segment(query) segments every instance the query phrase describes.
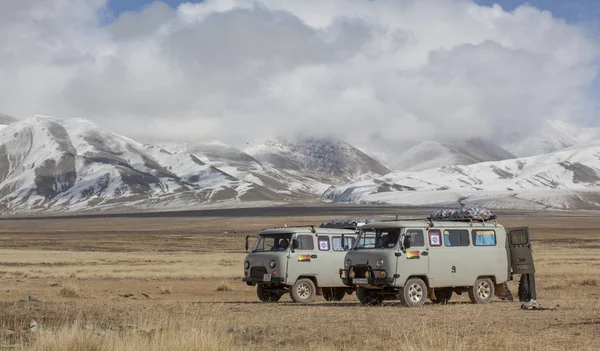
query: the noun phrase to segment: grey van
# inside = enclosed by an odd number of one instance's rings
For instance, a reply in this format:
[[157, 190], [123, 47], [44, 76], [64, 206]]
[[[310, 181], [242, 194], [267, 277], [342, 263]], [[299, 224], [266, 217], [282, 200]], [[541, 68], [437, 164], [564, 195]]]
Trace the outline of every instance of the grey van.
[[[354, 245], [357, 234], [357, 230], [343, 229], [319, 228], [309, 227], [290, 227], [266, 229], [259, 232], [258, 237], [251, 252], [247, 255], [244, 261], [244, 276], [243, 281], [252, 286], [257, 285], [257, 295], [260, 301], [267, 302], [277, 302], [285, 293], [289, 293], [293, 302], [308, 303], [313, 301], [317, 295], [322, 295], [326, 301], [340, 301], [347, 294], [351, 294], [354, 289], [344, 284], [339, 278], [339, 268], [343, 266], [344, 257], [349, 247]], [[246, 247], [248, 250], [248, 238], [246, 238]]]
[[493, 297], [497, 288], [502, 289], [505, 282], [511, 279], [513, 274], [521, 274], [529, 279], [529, 287], [535, 288], [533, 281], [534, 268], [530, 245], [528, 228], [519, 228], [507, 229], [495, 222], [458, 221], [425, 219], [427, 220], [400, 220], [370, 223], [360, 227], [361, 231], [353, 248], [346, 255], [343, 268], [339, 271], [341, 280], [348, 286], [356, 287], [357, 296], [363, 305], [376, 305], [385, 300], [400, 299], [406, 306], [422, 306], [428, 298], [434, 303], [448, 302], [454, 293], [460, 294], [467, 292], [472, 303], [489, 303]]

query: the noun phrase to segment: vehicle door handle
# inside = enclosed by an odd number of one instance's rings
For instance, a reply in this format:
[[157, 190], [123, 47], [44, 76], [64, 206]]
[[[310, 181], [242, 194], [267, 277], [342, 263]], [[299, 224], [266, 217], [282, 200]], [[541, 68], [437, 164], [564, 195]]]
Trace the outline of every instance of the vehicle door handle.
[[426, 256], [428, 256], [428, 252], [427, 251], [423, 251], [422, 253], [421, 251], [421, 255]]
[[318, 257], [316, 256], [318, 255], [314, 254], [310, 256], [311, 258], [315, 259]]

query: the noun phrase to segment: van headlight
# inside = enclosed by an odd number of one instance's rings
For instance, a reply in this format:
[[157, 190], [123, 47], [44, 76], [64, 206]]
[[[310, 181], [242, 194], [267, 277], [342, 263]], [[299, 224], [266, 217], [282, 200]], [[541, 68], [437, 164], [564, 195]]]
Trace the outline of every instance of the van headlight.
[[382, 268], [384, 264], [384, 260], [382, 259], [378, 259], [376, 262], [376, 268]]
[[244, 268], [247, 269], [248, 269], [250, 265], [249, 261], [245, 261], [244, 264]]
[[345, 268], [349, 268], [352, 264], [352, 262], [350, 258], [346, 258], [345, 263]]
[[276, 261], [275, 260], [271, 260], [269, 264], [270, 268], [275, 268], [276, 264]]

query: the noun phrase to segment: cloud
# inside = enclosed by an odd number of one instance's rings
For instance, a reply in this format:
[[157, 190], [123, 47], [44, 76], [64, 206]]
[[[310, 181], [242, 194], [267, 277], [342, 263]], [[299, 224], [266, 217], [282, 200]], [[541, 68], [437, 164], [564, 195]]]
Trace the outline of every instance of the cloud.
[[31, 0], [0, 3], [0, 92], [4, 102], [0, 110], [19, 117], [40, 114], [87, 118], [118, 132], [139, 137], [213, 139], [232, 142], [280, 136], [309, 135], [332, 135], [364, 146], [383, 141], [395, 144], [420, 140], [481, 136], [494, 137], [531, 132], [546, 119], [559, 119], [577, 123], [593, 121], [598, 115], [598, 101], [590, 90], [598, 69], [600, 46], [598, 38], [581, 26], [569, 24], [531, 6], [522, 6], [509, 13], [497, 6], [485, 8], [469, 1], [415, 0], [333, 0], [329, 1], [259, 0], [210, 0], [197, 4], [187, 3], [173, 9], [157, 1], [137, 13], [126, 13], [106, 24], [106, 0]]

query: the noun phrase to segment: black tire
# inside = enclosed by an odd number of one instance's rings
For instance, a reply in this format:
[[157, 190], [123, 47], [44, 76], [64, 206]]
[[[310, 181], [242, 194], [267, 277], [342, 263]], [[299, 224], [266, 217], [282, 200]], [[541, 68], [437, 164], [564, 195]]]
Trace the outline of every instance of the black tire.
[[448, 304], [452, 296], [453, 292], [451, 289], [434, 289], [434, 294], [436, 298], [436, 300], [432, 300], [432, 303], [437, 304]]
[[341, 301], [344, 297], [346, 294], [346, 289], [344, 288], [335, 288], [334, 291], [333, 301]]
[[341, 301], [346, 293], [344, 288], [322, 288], [322, 292], [323, 298], [327, 301]]
[[310, 303], [314, 301], [316, 294], [316, 289], [315, 285], [312, 280], [304, 278], [305, 279], [298, 279], [291, 289], [290, 294], [290, 298], [291, 296], [293, 302], [300, 303]]
[[362, 305], [367, 306], [376, 306], [381, 305], [383, 301], [383, 297], [374, 290], [367, 289], [360, 287], [356, 291], [357, 297]]
[[522, 274], [519, 281], [518, 290], [519, 301], [522, 302], [526, 302], [531, 300], [531, 292], [529, 288], [529, 284], [528, 279], [529, 278], [528, 274]]
[[425, 302], [427, 298], [427, 287], [425, 283], [422, 279], [418, 278], [410, 278], [405, 284], [400, 293], [400, 296], [402, 303], [408, 307], [418, 307], [422, 306]]
[[322, 288], [322, 294], [323, 298], [327, 301], [333, 301], [334, 293], [334, 288]]
[[268, 289], [264, 284], [258, 284], [257, 287], [257, 295], [260, 301], [268, 303], [272, 303], [277, 302], [279, 301], [282, 295], [282, 294], [276, 291]]
[[470, 299], [472, 303], [476, 303], [483, 304], [491, 302], [495, 294], [495, 286], [492, 280], [489, 278], [483, 277], [485, 278], [478, 278], [475, 282], [473, 286], [469, 288], [468, 293]]

